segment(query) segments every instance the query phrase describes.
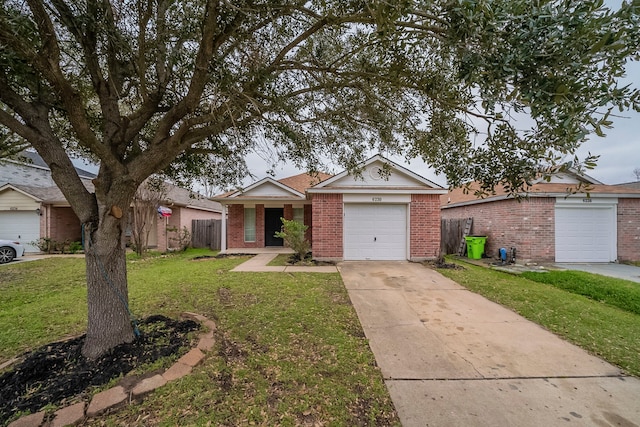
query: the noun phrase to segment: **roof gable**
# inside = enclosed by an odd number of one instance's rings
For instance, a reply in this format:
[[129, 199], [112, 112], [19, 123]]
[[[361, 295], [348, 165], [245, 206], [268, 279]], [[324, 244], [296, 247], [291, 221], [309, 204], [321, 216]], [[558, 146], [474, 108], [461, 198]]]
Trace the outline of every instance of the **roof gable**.
[[33, 201], [40, 202], [44, 201], [33, 192], [22, 186], [15, 185], [8, 183], [7, 184], [0, 186], [0, 194], [12, 190], [17, 192], [23, 196], [33, 200]]
[[304, 194], [289, 187], [271, 178], [267, 177], [250, 185], [244, 189], [231, 193], [227, 198], [235, 198], [239, 197], [248, 198], [305, 198]]
[[[366, 189], [386, 188], [399, 189], [430, 189], [443, 190], [443, 187], [379, 155], [375, 155], [361, 165], [362, 169], [362, 176], [355, 176], [346, 171], [324, 181], [313, 187], [310, 191], [323, 189], [324, 190], [346, 188], [367, 190]], [[385, 176], [385, 166], [390, 174]]]
[[590, 176], [578, 171], [574, 168], [570, 168], [562, 172], [558, 172], [550, 175], [546, 179], [542, 177], [537, 179], [534, 183], [549, 183], [572, 184], [592, 184], [599, 185], [603, 184], [603, 183]]
[[312, 186], [332, 176], [320, 172], [313, 175], [307, 173], [303, 173], [278, 180], [268, 177], [258, 181], [242, 189], [225, 193], [218, 196], [212, 199], [220, 201], [237, 198], [246, 199], [268, 199], [272, 198], [279, 199], [306, 199], [305, 191]]

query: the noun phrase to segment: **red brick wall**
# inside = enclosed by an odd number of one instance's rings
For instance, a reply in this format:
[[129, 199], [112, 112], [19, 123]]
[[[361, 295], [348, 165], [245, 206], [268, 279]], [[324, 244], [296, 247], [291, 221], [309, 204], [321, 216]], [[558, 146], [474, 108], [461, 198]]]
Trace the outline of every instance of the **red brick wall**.
[[264, 205], [255, 205], [256, 213], [256, 242], [244, 242], [244, 205], [229, 205], [228, 208], [227, 235], [227, 248], [261, 248], [265, 246], [264, 239]]
[[497, 257], [498, 248], [504, 247], [508, 249], [514, 246], [517, 250], [517, 262], [536, 261], [555, 261], [555, 215], [554, 211], [555, 199], [551, 198], [531, 198], [520, 202], [513, 200], [505, 200], [460, 207], [442, 209], [441, 213], [442, 219], [473, 217], [472, 235], [484, 235], [488, 237], [485, 249], [486, 256]]
[[618, 261], [640, 261], [640, 199], [619, 199], [617, 209], [617, 237], [618, 241], [617, 250]]
[[284, 207], [283, 211], [283, 215], [284, 219], [289, 220], [289, 221], [293, 219], [293, 208], [291, 204], [285, 204]]
[[334, 259], [341, 260], [343, 256], [343, 199], [341, 194], [314, 194], [312, 201], [312, 222], [313, 226], [312, 239], [313, 257], [316, 259]]
[[263, 204], [256, 204], [255, 209], [256, 207], [256, 238], [255, 247], [261, 248], [265, 247], [265, 208]]
[[415, 260], [434, 259], [439, 255], [440, 247], [440, 200], [439, 195], [417, 194], [411, 195], [410, 214], [410, 259]]
[[62, 242], [66, 240], [71, 241], [81, 241], [81, 236], [82, 234], [80, 221], [73, 211], [70, 207], [56, 207], [51, 209], [49, 236], [45, 236], [57, 241]]
[[227, 246], [230, 248], [240, 248], [244, 247], [244, 205], [229, 205], [228, 208], [227, 235]]
[[304, 205], [304, 224], [308, 227], [305, 233], [305, 237], [307, 241], [312, 242], [313, 236], [313, 230], [312, 209], [312, 205]]

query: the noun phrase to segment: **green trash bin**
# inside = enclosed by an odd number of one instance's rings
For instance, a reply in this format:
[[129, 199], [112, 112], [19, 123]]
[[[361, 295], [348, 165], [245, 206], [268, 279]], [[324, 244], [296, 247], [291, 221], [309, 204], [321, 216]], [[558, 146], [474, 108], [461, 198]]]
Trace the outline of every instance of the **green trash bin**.
[[484, 253], [484, 249], [487, 237], [485, 236], [467, 236], [465, 238], [467, 246], [467, 253], [469, 259], [481, 259]]

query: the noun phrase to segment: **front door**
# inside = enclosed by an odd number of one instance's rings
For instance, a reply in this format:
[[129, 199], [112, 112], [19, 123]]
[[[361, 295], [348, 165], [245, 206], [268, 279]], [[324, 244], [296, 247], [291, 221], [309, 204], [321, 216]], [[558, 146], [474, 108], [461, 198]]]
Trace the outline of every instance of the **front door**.
[[283, 246], [283, 239], [274, 236], [275, 232], [281, 231], [282, 223], [280, 218], [284, 216], [284, 212], [283, 208], [265, 208], [265, 246]]

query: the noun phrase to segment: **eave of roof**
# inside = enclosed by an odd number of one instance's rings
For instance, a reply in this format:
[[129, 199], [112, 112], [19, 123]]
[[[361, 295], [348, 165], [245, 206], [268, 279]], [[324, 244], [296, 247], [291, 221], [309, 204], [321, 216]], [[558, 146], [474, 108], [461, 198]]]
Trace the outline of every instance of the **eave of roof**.
[[[615, 197], [620, 198], [640, 198], [640, 189], [633, 189], [626, 187], [600, 184], [584, 187], [578, 191], [576, 186], [557, 183], [541, 183], [532, 185], [527, 191], [518, 193], [522, 197], [550, 197], [555, 198], [559, 197], [578, 198], [590, 197], [595, 198]], [[506, 193], [502, 187], [496, 188], [497, 194], [491, 195], [484, 198], [479, 198], [473, 194], [473, 190], [465, 195], [462, 188], [457, 188], [442, 196], [441, 197], [441, 207], [444, 209], [454, 207], [458, 207], [504, 200], [515, 200], [514, 195]]]

